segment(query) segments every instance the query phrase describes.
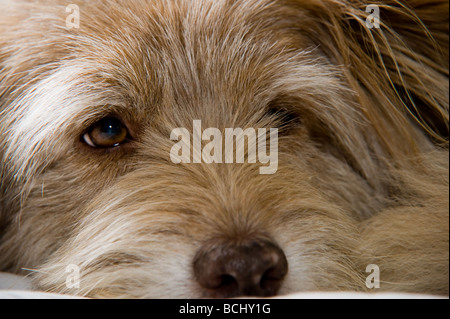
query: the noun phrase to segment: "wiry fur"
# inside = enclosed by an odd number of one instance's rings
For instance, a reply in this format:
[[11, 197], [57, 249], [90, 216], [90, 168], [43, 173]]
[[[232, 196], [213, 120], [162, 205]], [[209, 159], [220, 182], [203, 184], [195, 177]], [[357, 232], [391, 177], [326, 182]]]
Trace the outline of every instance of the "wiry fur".
[[[446, 0], [377, 1], [353, 0], [166, 0], [76, 1], [81, 10], [81, 28], [66, 30], [65, 0], [0, 1], [0, 131], [1, 182], [0, 227], [0, 268], [5, 271], [22, 272], [26, 269], [36, 269], [32, 276], [37, 288], [55, 292], [101, 297], [208, 297], [193, 277], [192, 260], [204, 243], [269, 237], [284, 250], [290, 270], [279, 293], [318, 290], [365, 290], [366, 265], [378, 264], [381, 271], [381, 290], [448, 294], [448, 4]], [[259, 175], [258, 164], [172, 164], [169, 157], [171, 129], [181, 126], [191, 130], [194, 119], [201, 119], [205, 127], [280, 127], [279, 169], [275, 175]], [[80, 136], [91, 124], [109, 114], [120, 116], [130, 129], [135, 141], [111, 151], [95, 151], [80, 142]], [[381, 29], [370, 29], [365, 25], [367, 4], [380, 4]], [[68, 289], [65, 283], [69, 263], [81, 266], [81, 289]]]

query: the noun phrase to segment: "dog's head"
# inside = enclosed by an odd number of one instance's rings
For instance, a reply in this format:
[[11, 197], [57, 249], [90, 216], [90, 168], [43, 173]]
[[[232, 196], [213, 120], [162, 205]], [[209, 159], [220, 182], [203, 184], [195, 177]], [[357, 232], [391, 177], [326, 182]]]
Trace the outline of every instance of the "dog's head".
[[[195, 297], [254, 295], [266, 296], [296, 291], [365, 288], [360, 269], [354, 259], [358, 222], [388, 205], [388, 198], [399, 189], [390, 183], [390, 167], [445, 136], [448, 99], [445, 27], [446, 1], [427, 1], [418, 12], [395, 1], [379, 2], [380, 22], [371, 18], [366, 1], [214, 0], [160, 0], [88, 1], [66, 8], [64, 1], [0, 1], [0, 146], [2, 183], [0, 265], [4, 270], [37, 269], [36, 284], [46, 290], [92, 296]], [[260, 174], [264, 163], [249, 163], [250, 147], [246, 147], [246, 163], [205, 163], [192, 144], [196, 137], [196, 121], [201, 121], [202, 129], [215, 128], [226, 138], [226, 128], [259, 129], [278, 128], [277, 163], [275, 174]], [[190, 161], [175, 163], [170, 158], [175, 143], [172, 134], [178, 127], [191, 134], [187, 137]], [[68, 288], [66, 281], [71, 264], [79, 268], [81, 277], [79, 289]], [[256, 141], [270, 145], [272, 135], [256, 134]], [[227, 147], [218, 143], [213, 156]]]

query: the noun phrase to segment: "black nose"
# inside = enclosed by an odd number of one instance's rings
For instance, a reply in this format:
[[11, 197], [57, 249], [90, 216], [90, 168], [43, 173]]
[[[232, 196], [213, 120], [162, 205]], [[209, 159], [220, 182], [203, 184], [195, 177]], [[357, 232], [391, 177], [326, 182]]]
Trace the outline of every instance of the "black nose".
[[197, 279], [201, 286], [205, 288], [208, 297], [221, 298], [229, 298], [243, 296], [267, 297], [276, 295], [288, 271], [288, 264], [285, 256], [282, 250], [276, 245], [268, 241], [251, 241], [241, 244], [235, 244], [223, 243], [205, 246], [197, 255], [194, 261], [194, 271]]

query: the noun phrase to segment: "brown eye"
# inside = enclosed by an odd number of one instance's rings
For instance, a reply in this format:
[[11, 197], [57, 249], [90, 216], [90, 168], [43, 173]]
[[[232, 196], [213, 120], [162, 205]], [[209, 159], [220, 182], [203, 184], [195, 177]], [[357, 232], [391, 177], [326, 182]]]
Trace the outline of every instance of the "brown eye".
[[277, 121], [277, 126], [278, 128], [283, 130], [284, 131], [288, 130], [301, 122], [301, 120], [298, 115], [281, 108], [279, 108], [272, 106], [267, 111], [267, 115]]
[[85, 143], [94, 148], [111, 148], [116, 147], [127, 141], [129, 135], [127, 127], [119, 120], [115, 118], [109, 117], [101, 120], [90, 127], [86, 134], [84, 134], [82, 138]]

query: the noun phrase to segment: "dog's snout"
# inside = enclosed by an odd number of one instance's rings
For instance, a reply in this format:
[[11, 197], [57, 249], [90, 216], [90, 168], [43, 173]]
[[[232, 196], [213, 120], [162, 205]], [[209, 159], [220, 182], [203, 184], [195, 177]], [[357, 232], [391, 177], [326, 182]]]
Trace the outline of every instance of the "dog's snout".
[[277, 245], [267, 241], [252, 241], [244, 244], [238, 244], [222, 243], [214, 245], [208, 245], [198, 253], [194, 261], [194, 270], [196, 278], [202, 287], [206, 289], [208, 295], [212, 297], [227, 298], [242, 296], [254, 296], [267, 297], [276, 295], [288, 271], [288, 263], [284, 253]]

